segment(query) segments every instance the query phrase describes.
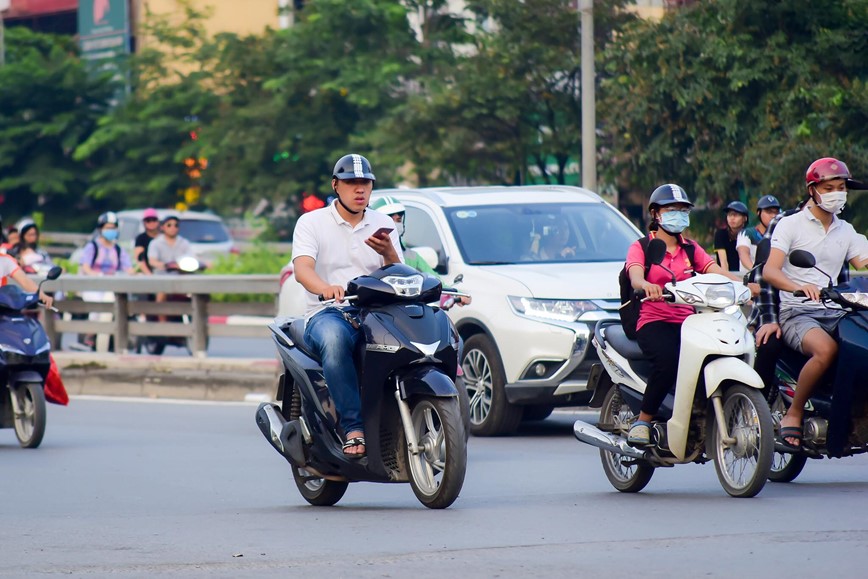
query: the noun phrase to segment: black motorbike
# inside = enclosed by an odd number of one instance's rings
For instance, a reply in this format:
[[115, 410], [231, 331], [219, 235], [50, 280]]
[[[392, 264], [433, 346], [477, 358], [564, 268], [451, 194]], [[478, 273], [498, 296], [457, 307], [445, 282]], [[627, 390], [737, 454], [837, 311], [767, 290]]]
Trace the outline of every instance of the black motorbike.
[[[0, 395], [0, 428], [13, 428], [20, 445], [24, 448], [35, 448], [39, 446], [44, 436], [46, 425], [46, 402], [44, 392], [45, 380], [50, 368], [50, 353], [51, 345], [43, 328], [36, 317], [27, 314], [39, 306], [39, 293], [26, 293], [15, 285], [0, 286], [0, 381], [9, 395]], [[55, 280], [63, 270], [59, 267], [53, 267], [47, 274], [46, 280]]]
[[256, 411], [256, 422], [266, 439], [290, 463], [297, 487], [307, 503], [320, 506], [334, 505], [342, 498], [350, 482], [409, 482], [418, 500], [431, 509], [451, 506], [462, 488], [466, 467], [466, 433], [455, 385], [459, 358], [460, 338], [453, 324], [440, 308], [429, 305], [445, 293], [439, 281], [403, 264], [390, 264], [368, 275], [357, 277], [348, 284], [345, 300], [359, 309], [356, 321], [364, 333], [364, 340], [352, 358], [358, 373], [366, 439], [366, 457], [347, 457], [342, 450], [343, 433], [317, 356], [303, 340], [304, 318], [279, 318], [269, 326], [285, 369], [278, 383], [277, 404], [263, 402]]
[[[868, 359], [868, 279], [856, 278], [847, 285], [832, 286], [831, 276], [829, 286], [821, 290], [821, 301], [837, 304], [848, 311], [840, 321], [836, 330], [839, 347], [838, 361], [826, 374], [815, 388], [805, 408], [803, 424], [804, 434], [799, 451], [795, 452], [779, 440], [769, 479], [775, 482], [790, 482], [800, 474], [809, 458], [840, 457], [868, 452], [868, 384], [855, 366]], [[770, 395], [770, 404], [777, 431], [781, 419], [792, 404], [797, 378], [807, 359], [804, 355], [785, 347], [777, 364], [777, 383]], [[789, 257], [790, 263], [800, 268], [814, 268], [816, 262], [813, 254], [797, 249]]]
[[[166, 346], [173, 346], [185, 349], [191, 355], [194, 350], [193, 338], [190, 334], [180, 336], [139, 336], [135, 342], [133, 350], [137, 353], [144, 352], [148, 354], [158, 356], [164, 353]], [[191, 256], [185, 256], [174, 262], [167, 263], [165, 267], [165, 273], [176, 275], [186, 275], [200, 273], [206, 269], [205, 265], [196, 258]], [[181, 324], [190, 326], [192, 322], [191, 315], [187, 313], [164, 316], [166, 323]], [[190, 294], [169, 294], [165, 297], [167, 302], [190, 304], [191, 300]], [[154, 322], [159, 320], [160, 316], [153, 314], [143, 316], [143, 321]], [[146, 296], [149, 300], [153, 300], [155, 296]], [[208, 342], [206, 339], [206, 351]]]

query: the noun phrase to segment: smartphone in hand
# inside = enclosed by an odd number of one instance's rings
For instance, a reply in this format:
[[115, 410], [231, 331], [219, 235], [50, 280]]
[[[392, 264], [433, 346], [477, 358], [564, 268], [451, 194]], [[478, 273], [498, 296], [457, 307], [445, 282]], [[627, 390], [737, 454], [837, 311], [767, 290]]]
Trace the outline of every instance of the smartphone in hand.
[[394, 231], [394, 228], [385, 227], [381, 227], [371, 236], [383, 239], [389, 236], [392, 231]]

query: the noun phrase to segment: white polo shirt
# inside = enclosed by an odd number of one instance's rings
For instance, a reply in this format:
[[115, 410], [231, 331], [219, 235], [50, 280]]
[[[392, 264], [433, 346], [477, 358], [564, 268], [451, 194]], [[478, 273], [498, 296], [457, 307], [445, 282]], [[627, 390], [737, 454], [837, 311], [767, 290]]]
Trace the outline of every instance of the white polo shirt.
[[15, 273], [20, 268], [16, 259], [6, 254], [0, 254], [0, 286], [5, 286], [8, 281], [8, 277]]
[[[303, 214], [298, 220], [293, 234], [292, 261], [306, 255], [315, 259], [315, 271], [320, 278], [330, 285], [346, 286], [349, 281], [358, 276], [369, 274], [384, 265], [384, 259], [364, 242], [381, 227], [392, 227], [391, 239], [399, 258], [403, 261], [398, 234], [394, 222], [390, 216], [368, 209], [364, 213], [362, 221], [354, 227], [342, 218], [336, 209], [336, 201], [329, 206]], [[323, 307], [316, 295], [306, 291], [307, 307], [305, 318], [309, 318]]]
[[[771, 242], [772, 248], [781, 250], [787, 255], [798, 248], [812, 253], [816, 260], [816, 268], [825, 272], [835, 279], [843, 264], [855, 258], [868, 258], [868, 241], [864, 235], [857, 233], [851, 224], [835, 216], [827, 232], [822, 224], [811, 212], [808, 206], [798, 213], [782, 218], [773, 231]], [[828, 285], [829, 279], [815, 268], [797, 268], [786, 260], [781, 270], [787, 277], [798, 284], [813, 284], [822, 288]], [[786, 309], [794, 306], [824, 308], [823, 303], [810, 301], [803, 303], [805, 298], [795, 297], [790, 292], [780, 291], [781, 308]]]

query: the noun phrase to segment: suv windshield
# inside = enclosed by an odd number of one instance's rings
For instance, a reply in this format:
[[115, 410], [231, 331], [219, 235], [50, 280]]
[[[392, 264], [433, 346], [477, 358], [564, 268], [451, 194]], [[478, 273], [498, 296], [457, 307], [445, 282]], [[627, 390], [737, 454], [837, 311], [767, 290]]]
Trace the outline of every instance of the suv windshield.
[[505, 205], [445, 208], [446, 215], [465, 262], [472, 265], [537, 263], [544, 262], [571, 263], [624, 261], [629, 246], [640, 236], [631, 226], [608, 206], [600, 203], [545, 204], [529, 203]]
[[228, 233], [224, 226], [218, 221], [183, 218], [180, 221], [180, 235], [194, 243], [216, 243], [225, 242], [230, 240]]

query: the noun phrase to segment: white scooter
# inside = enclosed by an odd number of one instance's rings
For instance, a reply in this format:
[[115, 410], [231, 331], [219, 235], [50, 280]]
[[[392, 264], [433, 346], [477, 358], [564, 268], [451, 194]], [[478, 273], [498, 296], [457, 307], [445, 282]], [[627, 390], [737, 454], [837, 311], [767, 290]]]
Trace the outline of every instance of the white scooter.
[[[770, 471], [774, 454], [774, 428], [768, 405], [761, 393], [763, 382], [753, 368], [754, 340], [740, 307], [750, 299], [750, 291], [746, 286], [719, 274], [702, 274], [677, 283], [673, 274], [673, 281], [665, 285], [664, 298], [668, 303], [693, 306], [697, 311], [682, 324], [679, 365], [674, 394], [668, 394], [653, 422], [651, 444], [643, 449], [627, 444], [626, 434], [638, 416], [650, 371], [650, 364], [637, 343], [627, 338], [620, 324], [613, 320], [603, 320], [597, 323], [592, 341], [602, 363], [592, 367], [589, 385], [595, 390], [589, 406], [601, 409], [598, 426], [579, 421], [574, 424], [574, 435], [580, 441], [600, 448], [603, 468], [612, 485], [621, 492], [638, 492], [648, 484], [656, 467], [714, 460], [720, 484], [733, 497], [753, 497], [763, 488]], [[655, 239], [648, 244], [650, 262], [660, 267], [666, 251], [665, 243]]]

